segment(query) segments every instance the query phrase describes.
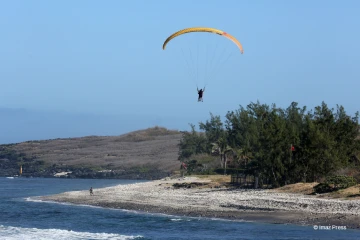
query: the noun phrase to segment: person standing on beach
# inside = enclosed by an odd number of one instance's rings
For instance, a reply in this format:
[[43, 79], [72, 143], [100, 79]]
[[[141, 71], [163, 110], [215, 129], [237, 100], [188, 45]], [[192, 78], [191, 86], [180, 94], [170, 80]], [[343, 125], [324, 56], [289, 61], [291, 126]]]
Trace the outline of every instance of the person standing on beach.
[[90, 195], [93, 195], [93, 188], [91, 187], [89, 191], [90, 191]]

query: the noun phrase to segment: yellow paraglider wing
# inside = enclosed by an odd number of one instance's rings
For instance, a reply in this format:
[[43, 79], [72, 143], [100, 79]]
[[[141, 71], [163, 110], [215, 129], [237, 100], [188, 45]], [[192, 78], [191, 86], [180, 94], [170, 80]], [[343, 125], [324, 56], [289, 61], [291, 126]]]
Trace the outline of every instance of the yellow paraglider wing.
[[240, 50], [241, 54], [243, 54], [243, 49], [241, 44], [236, 38], [229, 34], [225, 32], [218, 29], [205, 27], [195, 27], [191, 28], [187, 28], [174, 33], [166, 39], [163, 45], [163, 50], [165, 50], [167, 43], [173, 39], [174, 38], [183, 34], [194, 32], [203, 32], [214, 33], [225, 37], [229, 39], [235, 43], [238, 47]]

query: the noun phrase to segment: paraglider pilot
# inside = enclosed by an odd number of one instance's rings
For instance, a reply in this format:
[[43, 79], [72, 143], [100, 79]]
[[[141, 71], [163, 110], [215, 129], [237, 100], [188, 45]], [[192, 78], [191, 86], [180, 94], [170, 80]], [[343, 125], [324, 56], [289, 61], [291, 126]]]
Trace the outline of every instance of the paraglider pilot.
[[201, 102], [199, 101], [203, 102], [203, 97], [202, 99], [203, 95], [203, 94], [205, 90], [205, 86], [204, 89], [200, 89], [200, 91], [197, 87], [198, 95], [199, 95], [198, 98], [198, 102]]

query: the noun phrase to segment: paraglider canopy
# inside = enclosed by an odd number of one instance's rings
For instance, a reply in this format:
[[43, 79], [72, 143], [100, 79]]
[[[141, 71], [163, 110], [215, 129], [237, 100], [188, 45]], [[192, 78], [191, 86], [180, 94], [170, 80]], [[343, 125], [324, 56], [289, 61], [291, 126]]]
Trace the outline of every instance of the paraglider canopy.
[[183, 34], [195, 32], [203, 32], [214, 33], [225, 37], [229, 39], [235, 43], [238, 47], [240, 50], [241, 54], [243, 54], [243, 48], [241, 44], [236, 38], [229, 34], [221, 30], [213, 28], [203, 27], [195, 27], [191, 28], [187, 28], [176, 32], [168, 37], [163, 44], [163, 50], [165, 50], [167, 43], [173, 39], [174, 38]]

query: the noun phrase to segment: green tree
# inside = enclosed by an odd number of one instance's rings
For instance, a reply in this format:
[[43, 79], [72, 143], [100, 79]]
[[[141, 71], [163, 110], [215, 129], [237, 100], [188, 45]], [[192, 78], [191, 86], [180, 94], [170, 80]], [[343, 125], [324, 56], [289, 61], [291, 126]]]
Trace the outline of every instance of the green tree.
[[219, 139], [224, 136], [225, 132], [220, 116], [214, 116], [211, 112], [210, 114], [210, 118], [209, 122], [208, 120], [204, 123], [200, 122], [199, 125], [200, 130], [202, 130], [206, 133], [205, 134], [207, 141], [207, 148], [208, 152], [210, 152], [212, 148], [212, 143], [216, 142]]
[[183, 132], [183, 135], [178, 146], [179, 146], [179, 160], [182, 160], [190, 158], [193, 155], [202, 153], [206, 152], [206, 148], [207, 140], [205, 136], [203, 134], [196, 132], [195, 127], [195, 125], [191, 124], [190, 123], [191, 128], [191, 132]]
[[224, 175], [226, 175], [227, 161], [227, 155], [232, 152], [232, 148], [228, 145], [227, 140], [225, 136], [221, 136], [215, 143], [212, 143], [212, 154], [220, 156], [220, 159], [221, 167], [224, 168]]
[[242, 168], [246, 169], [248, 164], [253, 158], [253, 156], [249, 148], [247, 147], [243, 147], [245, 148], [232, 148], [234, 156], [234, 158], [238, 165]]

